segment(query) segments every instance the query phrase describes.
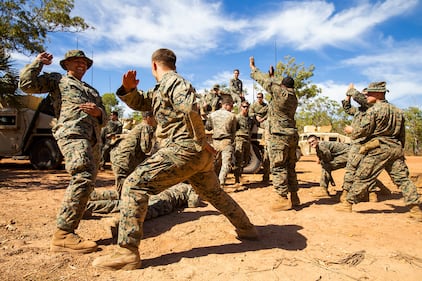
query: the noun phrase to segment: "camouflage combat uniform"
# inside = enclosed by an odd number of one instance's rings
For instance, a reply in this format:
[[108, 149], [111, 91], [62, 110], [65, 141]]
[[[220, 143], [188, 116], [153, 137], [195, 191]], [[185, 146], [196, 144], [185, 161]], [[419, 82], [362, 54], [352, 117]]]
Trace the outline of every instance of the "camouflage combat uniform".
[[277, 81], [273, 78], [268, 77], [268, 75], [256, 69], [251, 71], [251, 78], [258, 82], [271, 96], [271, 100], [268, 111], [268, 122], [270, 137], [269, 141], [267, 142], [271, 171], [273, 178], [273, 185], [277, 193], [283, 197], [287, 197], [289, 192], [297, 192], [298, 188], [297, 177], [295, 169], [297, 159], [296, 152], [299, 137], [294, 118], [298, 102], [295, 92], [293, 90], [282, 87], [280, 81]]
[[[359, 163], [363, 156], [359, 151], [362, 145], [360, 144], [366, 139], [363, 137], [361, 138], [353, 139], [350, 148], [345, 169], [344, 179], [342, 189], [348, 192], [350, 189], [353, 183], [357, 165], [356, 163]], [[364, 94], [354, 89], [349, 89], [346, 95], [350, 95], [360, 106], [356, 108], [352, 106], [350, 100], [342, 100], [342, 106], [346, 113], [354, 116], [350, 127], [356, 127], [360, 126], [361, 119], [365, 116], [366, 112], [371, 105], [368, 103]], [[375, 192], [379, 189], [384, 190], [388, 190], [382, 182], [376, 179], [376, 183], [374, 186], [370, 186], [368, 192]]]
[[206, 130], [213, 130], [213, 134], [212, 136], [214, 149], [218, 152], [216, 162], [216, 171], [219, 175], [218, 177], [221, 185], [225, 185], [226, 178], [231, 169], [233, 159], [234, 149], [234, 141], [237, 127], [236, 116], [232, 113], [223, 108], [211, 113], [206, 123]]
[[119, 120], [109, 120], [106, 126], [102, 128], [101, 135], [102, 143], [100, 167], [104, 167], [105, 163], [109, 161], [110, 159], [110, 152], [112, 148], [112, 138], [107, 136], [108, 135], [115, 135], [120, 134], [122, 133], [123, 125]]
[[[256, 119], [256, 116], [258, 116], [262, 118], [266, 118], [267, 116], [268, 108], [268, 104], [264, 102], [262, 104], [257, 101], [253, 103], [252, 103], [249, 109], [249, 116], [255, 119]], [[263, 128], [265, 126], [261, 125], [259, 125]]]
[[[62, 75], [58, 73], [45, 73], [40, 76], [43, 64], [36, 60], [21, 71], [20, 78], [20, 88], [26, 93], [42, 93], [49, 92], [54, 103], [56, 115], [59, 115], [57, 123], [53, 128], [53, 134], [64, 157], [66, 170], [71, 176], [70, 182], [67, 188], [62, 205], [57, 218], [57, 227], [62, 230], [72, 232], [77, 228], [82, 217], [91, 192], [94, 187], [100, 159], [101, 128], [107, 121], [106, 112], [99, 94], [94, 88], [68, 74]], [[95, 118], [82, 111], [78, 105], [89, 102], [95, 103], [102, 112], [102, 118]]]
[[174, 71], [169, 71], [164, 74], [162, 78], [153, 89], [147, 92], [139, 92], [135, 89], [127, 93], [122, 86], [116, 94], [133, 109], [143, 111], [153, 111], [157, 124], [156, 137], [161, 142], [158, 151], [148, 158], [134, 170], [125, 181], [122, 189], [118, 244], [122, 247], [138, 247], [143, 234], [143, 222], [146, 216], [149, 194], [156, 194], [173, 185], [187, 180], [202, 199], [206, 200], [223, 213], [237, 229], [243, 230], [250, 229], [254, 227], [240, 206], [227, 194], [221, 189], [213, 166], [213, 154], [206, 148], [205, 130], [202, 121], [197, 113], [197, 107], [195, 101], [195, 91], [191, 84]]
[[114, 147], [110, 153], [113, 172], [115, 176], [115, 182], [116, 190], [109, 190], [100, 192], [94, 191], [92, 192], [86, 209], [90, 212], [106, 213], [119, 211], [118, 202], [120, 197], [124, 180], [141, 162], [145, 160], [151, 151], [154, 144], [154, 128], [146, 123], [140, 123], [133, 128], [124, 138], [119, 140], [117, 146]]
[[235, 141], [234, 158], [235, 158], [233, 170], [234, 170], [235, 182], [240, 184], [240, 179], [244, 165], [245, 160], [249, 159], [251, 142], [251, 134], [254, 121], [249, 115], [245, 116], [240, 113], [236, 116], [237, 124], [237, 130], [235, 136]]
[[236, 103], [239, 107], [240, 106], [241, 102], [245, 100], [245, 99], [243, 95], [243, 83], [240, 79], [236, 79], [232, 78], [230, 81], [229, 90], [231, 95], [234, 102], [235, 105]]
[[337, 142], [325, 141], [319, 141], [316, 150], [316, 154], [320, 161], [322, 169], [321, 173], [320, 186], [328, 190], [328, 185], [330, 181], [332, 181], [331, 171], [337, 170], [346, 167], [347, 161], [351, 147], [349, 144]]
[[393, 181], [401, 190], [403, 194], [405, 205], [412, 205], [418, 204], [419, 197], [416, 187], [409, 178], [409, 171], [404, 159], [405, 129], [405, 119], [401, 110], [390, 104], [385, 100], [377, 102], [367, 110], [365, 115], [361, 119], [359, 124], [353, 128], [352, 139], [356, 140], [362, 139], [361, 143], [364, 145], [370, 141], [375, 139], [379, 141], [379, 147], [374, 148], [369, 151], [359, 159], [351, 164], [356, 168], [354, 180], [346, 198], [349, 203], [358, 203], [369, 189], [375, 185], [375, 181], [384, 168]]
[[[116, 190], [108, 190], [100, 192], [92, 192], [86, 209], [90, 213], [114, 213], [120, 211], [119, 202], [121, 192], [124, 180], [134, 169], [154, 151], [154, 128], [147, 123], [142, 123], [135, 126], [118, 144], [111, 152], [111, 156], [112, 168], [116, 178]], [[168, 214], [179, 208], [188, 206], [190, 196], [194, 192], [189, 184], [180, 183], [156, 195], [151, 195], [149, 198], [146, 219], [149, 219]]]
[[203, 95], [200, 107], [202, 117], [203, 116], [205, 116], [221, 108], [221, 94], [217, 93], [213, 90], [211, 90], [211, 91]]

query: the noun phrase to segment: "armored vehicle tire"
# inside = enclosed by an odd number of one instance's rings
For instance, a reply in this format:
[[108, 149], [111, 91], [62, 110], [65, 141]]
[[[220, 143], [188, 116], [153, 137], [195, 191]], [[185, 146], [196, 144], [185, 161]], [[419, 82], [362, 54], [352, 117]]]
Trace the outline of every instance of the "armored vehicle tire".
[[55, 140], [51, 138], [44, 138], [37, 141], [31, 146], [30, 155], [30, 161], [34, 168], [41, 170], [46, 170], [55, 169], [59, 167], [62, 163], [63, 157], [59, 149]]
[[251, 144], [250, 151], [250, 161], [249, 159], [248, 165], [243, 168], [243, 173], [248, 174], [253, 174], [258, 172], [261, 166], [261, 153], [258, 146]]

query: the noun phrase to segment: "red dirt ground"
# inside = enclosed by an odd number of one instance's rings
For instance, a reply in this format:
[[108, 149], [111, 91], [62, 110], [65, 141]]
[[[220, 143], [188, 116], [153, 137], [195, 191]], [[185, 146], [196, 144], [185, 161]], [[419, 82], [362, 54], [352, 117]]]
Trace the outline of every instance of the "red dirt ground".
[[[33, 171], [27, 161], [3, 159], [0, 163], [0, 280], [208, 280], [400, 280], [417, 281], [422, 280], [422, 224], [409, 219], [400, 193], [384, 172], [380, 178], [393, 193], [391, 197], [381, 197], [378, 203], [364, 202], [354, 206], [354, 213], [338, 213], [333, 208], [337, 198], [316, 199], [311, 196], [311, 188], [318, 185], [320, 172], [315, 156], [301, 157], [297, 167], [300, 188], [299, 195], [303, 205], [299, 209], [282, 212], [272, 212], [268, 206], [275, 195], [271, 187], [260, 186], [261, 175], [244, 175], [244, 182], [247, 190], [230, 194], [246, 211], [260, 233], [260, 240], [252, 242], [239, 242], [233, 234], [233, 228], [224, 217], [211, 206], [180, 210], [167, 216], [154, 219], [145, 223], [144, 239], [141, 243], [140, 252], [143, 261], [142, 269], [133, 271], [104, 271], [92, 267], [91, 263], [97, 257], [112, 251], [111, 234], [104, 226], [107, 216], [97, 216], [90, 220], [82, 221], [77, 232], [82, 236], [98, 242], [100, 251], [85, 255], [49, 252], [49, 243], [55, 227], [55, 217], [61, 202], [69, 177], [64, 171]], [[99, 189], [112, 189], [114, 184], [112, 171], [100, 172], [97, 184]], [[413, 176], [422, 174], [422, 157], [407, 157], [407, 163]], [[330, 191], [333, 195], [339, 190], [342, 183], [343, 169], [333, 173], [337, 186]], [[417, 186], [422, 188], [422, 181], [420, 177]], [[228, 183], [234, 182], [231, 174]]]

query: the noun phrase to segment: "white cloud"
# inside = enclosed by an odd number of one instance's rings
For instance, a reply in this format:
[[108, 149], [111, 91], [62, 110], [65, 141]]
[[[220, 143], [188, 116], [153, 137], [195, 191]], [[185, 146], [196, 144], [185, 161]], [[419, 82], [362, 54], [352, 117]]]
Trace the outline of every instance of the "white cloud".
[[363, 36], [373, 29], [376, 25], [393, 17], [409, 11], [417, 5], [417, 0], [402, 1], [398, 0], [386, 0], [388, 1], [371, 4], [365, 1], [355, 6], [336, 13], [334, 4], [323, 1], [306, 1], [288, 2], [277, 9], [268, 13], [262, 13], [253, 21], [253, 25], [245, 33], [245, 37], [242, 44], [246, 49], [266, 41], [277, 39], [277, 42], [287, 44], [302, 50], [316, 50], [326, 46], [336, 46], [343, 45], [344, 49], [349, 44], [360, 41]]
[[361, 73], [368, 78], [367, 82], [376, 81], [387, 81], [387, 87], [390, 91], [389, 96], [390, 99], [396, 99], [401, 97], [404, 95], [421, 95], [420, 85], [422, 85], [422, 66], [420, 63], [422, 56], [422, 43], [411, 43], [404, 45], [395, 44], [390, 48], [378, 50], [376, 54], [361, 55], [353, 58], [344, 60], [342, 63], [347, 67], [351, 67], [361, 69]]
[[84, 33], [85, 40], [92, 40], [98, 43], [107, 42], [107, 49], [103, 52], [96, 54], [96, 64], [105, 66], [128, 65], [148, 66], [150, 62], [150, 54], [159, 47], [167, 47], [172, 49], [181, 57], [191, 57], [218, 48], [220, 42], [218, 38], [224, 34], [238, 31], [242, 26], [241, 21], [234, 21], [222, 13], [220, 2], [210, 2], [200, 0], [178, 1], [167, 0], [157, 1], [150, 0], [146, 1], [123, 1], [106, 0], [97, 2], [78, 1], [76, 13], [84, 17], [96, 29]]

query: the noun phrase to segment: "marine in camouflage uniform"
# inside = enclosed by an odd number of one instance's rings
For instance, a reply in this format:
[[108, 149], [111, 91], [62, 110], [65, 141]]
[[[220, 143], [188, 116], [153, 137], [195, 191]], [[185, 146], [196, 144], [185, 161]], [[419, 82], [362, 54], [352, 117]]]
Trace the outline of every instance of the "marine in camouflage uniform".
[[419, 197], [416, 187], [409, 178], [409, 171], [404, 159], [405, 129], [405, 118], [402, 111], [385, 100], [386, 86], [386, 82], [373, 82], [367, 87], [367, 102], [373, 104], [362, 118], [359, 124], [351, 130], [353, 140], [362, 139], [363, 146], [375, 140], [378, 145], [370, 148], [360, 160], [360, 163], [353, 163], [356, 168], [355, 176], [352, 186], [346, 196], [346, 200], [338, 205], [336, 210], [352, 212], [352, 205], [361, 201], [363, 196], [368, 189], [375, 185], [375, 181], [384, 168], [395, 184], [399, 187], [403, 194], [405, 204], [409, 207], [411, 216], [415, 217], [422, 222], [422, 212], [419, 205]]
[[267, 146], [266, 144], [270, 137], [267, 118], [268, 112], [268, 104], [264, 100], [264, 96], [260, 91], [257, 95], [257, 100], [250, 106], [249, 111], [249, 116], [255, 119], [256, 123], [260, 128], [265, 129], [261, 139], [261, 143], [264, 147], [262, 158], [263, 176], [262, 181], [264, 184], [268, 184], [270, 179], [270, 159], [269, 159]]
[[234, 142], [237, 126], [236, 116], [231, 111], [233, 107], [233, 102], [230, 95], [225, 95], [222, 100], [222, 108], [210, 114], [210, 115], [206, 122], [206, 130], [213, 130], [212, 138], [213, 140], [212, 144], [217, 153], [215, 168], [215, 170], [218, 175], [219, 181], [221, 186], [224, 187], [225, 185], [226, 178], [231, 169], [234, 151]]
[[206, 141], [205, 130], [196, 105], [195, 90], [191, 84], [176, 72], [176, 56], [170, 49], [159, 49], [153, 53], [151, 66], [153, 75], [157, 81], [156, 86], [147, 92], [137, 91], [136, 71], [129, 71], [123, 75], [123, 86], [117, 90], [117, 95], [134, 110], [147, 111], [153, 111], [157, 124], [156, 136], [160, 144], [159, 150], [134, 169], [124, 183], [122, 192], [118, 240], [118, 248], [115, 253], [98, 258], [93, 262], [93, 266], [109, 269], [135, 269], [141, 266], [138, 248], [142, 237], [144, 221], [147, 209], [149, 194], [156, 194], [171, 186], [184, 181], [188, 181], [200, 197], [209, 202], [226, 216], [235, 227], [239, 238], [252, 239], [257, 239], [256, 230], [241, 207], [221, 188], [213, 166], [214, 151]]
[[249, 116], [253, 117], [257, 122], [257, 123], [260, 127], [264, 128], [263, 122], [267, 119], [268, 105], [264, 100], [264, 98], [263, 93], [258, 93], [257, 96], [257, 101], [256, 101], [250, 106], [249, 111]]
[[102, 143], [101, 154], [100, 169], [104, 169], [105, 167], [105, 163], [109, 161], [110, 161], [110, 152], [112, 148], [112, 141], [116, 136], [117, 135], [122, 133], [123, 125], [118, 119], [118, 114], [115, 110], [111, 114], [111, 119], [108, 121], [106, 126], [102, 128], [101, 135]]
[[[361, 120], [366, 113], [367, 109], [373, 105], [368, 103], [364, 94], [352, 88], [346, 92], [346, 98], [342, 102], [342, 106], [346, 113], [353, 116], [351, 127], [356, 127], [360, 125]], [[358, 152], [362, 146], [360, 142], [364, 139], [352, 139], [350, 150], [348, 156], [347, 163], [345, 169], [344, 179], [342, 188], [343, 192], [341, 196], [341, 200], [344, 201], [347, 195], [347, 193], [353, 184], [356, 168], [353, 163], [359, 163], [363, 155]], [[378, 198], [376, 192], [379, 191], [384, 194], [391, 194], [387, 187], [380, 181], [376, 178], [376, 185], [369, 188], [369, 201], [374, 202], [378, 201]], [[360, 105], [359, 107], [355, 107], [351, 105], [351, 98]], [[349, 87], [353, 87], [352, 83]], [[364, 93], [366, 90], [364, 88]]]
[[320, 185], [313, 192], [314, 197], [324, 197], [329, 195], [328, 188], [329, 182], [335, 187], [335, 183], [332, 177], [331, 172], [346, 167], [348, 157], [351, 145], [345, 143], [330, 141], [319, 141], [317, 136], [313, 135], [310, 135], [307, 140], [310, 146], [316, 150], [316, 154], [318, 158], [322, 168], [321, 172]]
[[211, 113], [221, 108], [221, 104], [222, 94], [220, 91], [220, 86], [219, 84], [215, 84], [210, 92], [207, 93], [202, 96], [200, 107], [201, 117], [202, 115], [205, 119]]
[[[137, 125], [123, 138], [118, 143], [111, 152], [111, 157], [112, 167], [116, 180], [116, 190], [107, 190], [99, 192], [94, 190], [91, 194], [84, 217], [88, 217], [93, 213], [112, 213], [119, 212], [120, 195], [124, 181], [129, 174], [133, 172], [135, 168], [153, 152], [156, 150], [153, 148], [155, 143], [154, 138], [154, 130], [155, 121], [152, 112], [142, 112], [143, 122]], [[147, 215], [145, 219], [149, 219], [168, 214], [179, 208], [187, 206], [190, 207], [197, 207], [198, 199], [191, 186], [184, 183], [180, 183], [156, 195], [149, 196]]]
[[239, 69], [235, 69], [233, 72], [233, 77], [229, 82], [229, 87], [230, 95], [231, 95], [234, 102], [237, 106], [240, 106], [241, 104], [245, 99], [243, 91], [243, 82], [239, 79], [239, 75], [240, 73]]
[[234, 169], [235, 183], [240, 183], [240, 178], [242, 174], [243, 167], [245, 166], [245, 160], [249, 159], [251, 143], [251, 135], [252, 129], [254, 122], [253, 118], [249, 116], [248, 112], [249, 106], [249, 102], [243, 101], [241, 105], [240, 113], [236, 116], [237, 126], [235, 137], [235, 146], [234, 155], [235, 159], [234, 164]]
[[91, 241], [85, 241], [74, 232], [77, 228], [83, 215], [90, 194], [94, 187], [100, 158], [100, 138], [101, 128], [107, 121], [106, 113], [99, 93], [92, 87], [81, 80], [86, 71], [93, 63], [91, 59], [87, 58], [81, 50], [71, 50], [66, 53], [64, 59], [59, 63], [68, 73], [64, 75], [58, 73], [44, 73], [40, 75], [43, 65], [50, 65], [54, 56], [45, 52], [38, 55], [36, 59], [22, 70], [20, 76], [20, 88], [27, 93], [42, 93], [49, 92], [54, 104], [55, 112], [58, 117], [57, 123], [53, 128], [53, 134], [64, 157], [66, 170], [71, 176], [57, 219], [57, 230], [54, 234], [51, 244], [51, 251], [91, 252], [96, 250], [97, 244]]
[[[296, 152], [299, 137], [294, 116], [298, 105], [298, 101], [294, 89], [294, 82], [292, 78], [288, 77], [284, 78], [281, 84], [272, 76], [261, 72], [255, 65], [253, 56], [250, 60], [251, 74], [251, 78], [258, 82], [271, 96], [271, 100], [268, 111], [268, 122], [270, 138], [267, 143], [274, 189], [279, 196], [271, 208], [276, 211], [281, 210], [287, 210], [300, 204], [299, 199], [297, 195], [298, 187], [297, 177], [295, 169], [297, 159]], [[290, 203], [287, 199], [289, 192], [291, 194]]]

